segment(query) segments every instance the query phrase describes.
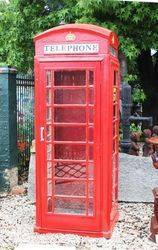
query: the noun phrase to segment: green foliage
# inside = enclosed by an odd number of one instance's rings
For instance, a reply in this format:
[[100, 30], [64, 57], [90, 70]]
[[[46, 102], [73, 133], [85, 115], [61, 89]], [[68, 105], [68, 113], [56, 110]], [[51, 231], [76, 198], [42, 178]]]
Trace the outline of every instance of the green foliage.
[[135, 123], [131, 123], [130, 126], [130, 131], [131, 133], [135, 133], [136, 132], [137, 133], [138, 131], [141, 135], [142, 132], [139, 126], [138, 127]]
[[76, 22], [81, 23], [90, 23], [97, 24], [110, 29], [118, 33], [120, 41], [120, 49], [126, 56], [128, 60], [129, 70], [129, 74], [136, 75], [135, 70], [136, 60], [141, 50], [151, 48], [158, 48], [158, 9], [156, 4], [133, 2], [127, 2], [111, 0], [59, 0], [10, 0], [9, 5], [0, 1], [0, 62], [6, 64], [16, 66], [21, 71], [33, 70], [33, 59], [34, 51], [33, 38], [36, 34], [53, 27], [59, 25], [61, 21], [65, 21], [67, 23], [72, 23]]
[[137, 79], [137, 75], [131, 74], [127, 74], [126, 76], [125, 74], [124, 81], [128, 83], [128, 82], [132, 83], [136, 81]]
[[139, 103], [143, 103], [146, 99], [146, 96], [143, 90], [143, 89], [135, 87], [133, 90], [133, 92], [132, 96], [133, 102]]

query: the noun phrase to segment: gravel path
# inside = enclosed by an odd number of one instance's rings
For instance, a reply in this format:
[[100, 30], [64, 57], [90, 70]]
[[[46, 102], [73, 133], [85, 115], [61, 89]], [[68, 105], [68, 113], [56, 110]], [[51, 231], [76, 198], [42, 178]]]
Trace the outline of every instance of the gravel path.
[[99, 250], [108, 249], [115, 250], [119, 249], [123, 250], [128, 249], [132, 250], [135, 249], [139, 250], [143, 249], [147, 250], [158, 249], [158, 245], [149, 240], [148, 241], [149, 231], [149, 227], [153, 206], [154, 205], [149, 204], [135, 203], [131, 204], [127, 203], [120, 203], [120, 219], [116, 226], [111, 239], [107, 240], [103, 238], [96, 238], [82, 237], [74, 235], [52, 234], [39, 235], [39, 234], [33, 232], [34, 218], [34, 214], [35, 206], [28, 200], [27, 196], [9, 196], [5, 198], [0, 198], [0, 250], [5, 249], [12, 249], [16, 246], [23, 243], [42, 244], [53, 244], [77, 246], [76, 247], [77, 250]]

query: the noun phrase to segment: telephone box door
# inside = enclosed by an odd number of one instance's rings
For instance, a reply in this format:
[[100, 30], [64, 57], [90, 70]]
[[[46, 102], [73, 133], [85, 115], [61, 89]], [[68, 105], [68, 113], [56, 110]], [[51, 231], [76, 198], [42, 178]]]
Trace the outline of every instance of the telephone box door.
[[42, 177], [37, 179], [37, 189], [39, 190], [40, 204], [37, 204], [39, 211], [41, 227], [56, 231], [72, 230], [77, 232], [90, 230], [94, 232], [100, 230], [100, 148], [100, 68], [100, 61], [96, 62], [53, 62], [39, 64], [39, 77], [38, 81], [40, 85], [36, 90], [36, 107], [37, 111], [36, 130], [38, 131], [36, 135], [37, 145], [37, 159], [38, 175]]

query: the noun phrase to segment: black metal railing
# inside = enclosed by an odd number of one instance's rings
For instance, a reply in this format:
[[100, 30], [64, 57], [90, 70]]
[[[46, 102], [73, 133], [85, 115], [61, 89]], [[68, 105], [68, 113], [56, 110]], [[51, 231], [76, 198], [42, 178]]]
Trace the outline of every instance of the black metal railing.
[[28, 168], [30, 155], [30, 146], [32, 141], [34, 137], [34, 77], [35, 76], [31, 75], [18, 74], [16, 77], [16, 81], [17, 101], [17, 132], [18, 152], [18, 166], [21, 168]]

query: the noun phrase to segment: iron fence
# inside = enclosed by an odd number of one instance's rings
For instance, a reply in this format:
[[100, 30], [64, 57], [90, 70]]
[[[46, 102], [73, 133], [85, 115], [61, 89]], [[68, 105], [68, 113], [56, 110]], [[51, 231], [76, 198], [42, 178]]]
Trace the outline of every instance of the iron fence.
[[16, 82], [17, 104], [17, 131], [18, 151], [18, 162], [19, 168], [28, 168], [30, 155], [30, 146], [32, 141], [34, 137], [34, 77], [35, 76], [31, 75], [18, 74], [16, 78]]

